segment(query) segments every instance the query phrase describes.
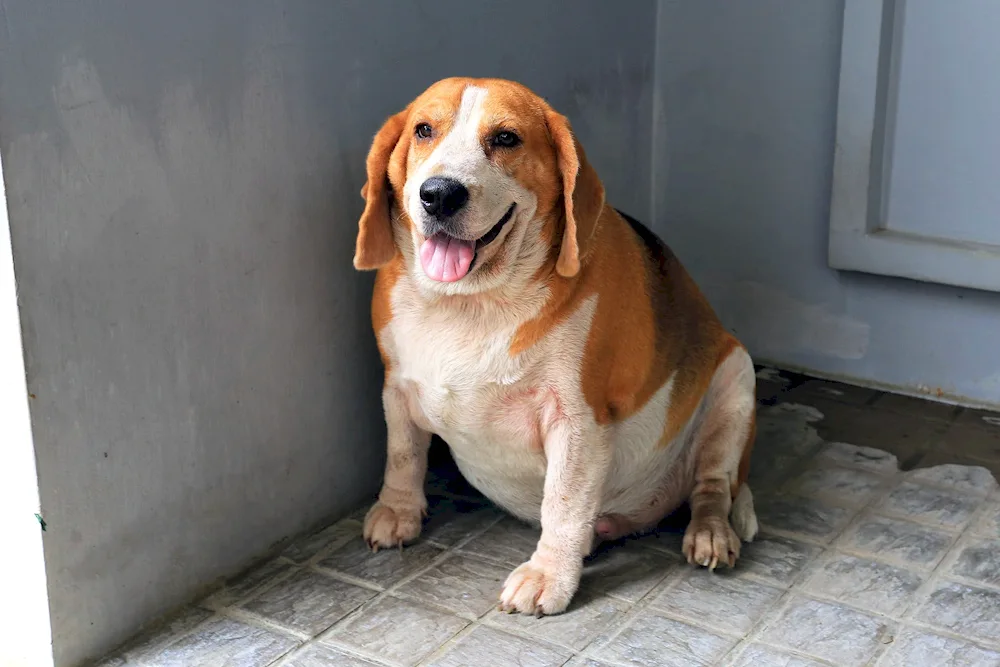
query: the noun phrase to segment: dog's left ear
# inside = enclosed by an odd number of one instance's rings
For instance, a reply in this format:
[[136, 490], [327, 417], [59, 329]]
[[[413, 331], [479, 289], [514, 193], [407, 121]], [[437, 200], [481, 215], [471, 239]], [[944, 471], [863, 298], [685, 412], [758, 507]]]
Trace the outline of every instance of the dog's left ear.
[[400, 143], [408, 112], [404, 110], [388, 119], [373, 139], [366, 163], [367, 180], [361, 189], [361, 196], [367, 201], [359, 222], [354, 265], [359, 270], [376, 269], [390, 262], [397, 253], [390, 216], [390, 202], [391, 190], [388, 178], [389, 164], [394, 151]]
[[595, 170], [588, 161], [581, 145], [573, 133], [568, 119], [554, 111], [547, 110], [546, 119], [550, 134], [555, 144], [562, 181], [565, 216], [565, 223], [560, 251], [556, 265], [556, 272], [563, 277], [572, 277], [579, 272], [582, 259], [587, 256], [605, 201], [605, 189]]

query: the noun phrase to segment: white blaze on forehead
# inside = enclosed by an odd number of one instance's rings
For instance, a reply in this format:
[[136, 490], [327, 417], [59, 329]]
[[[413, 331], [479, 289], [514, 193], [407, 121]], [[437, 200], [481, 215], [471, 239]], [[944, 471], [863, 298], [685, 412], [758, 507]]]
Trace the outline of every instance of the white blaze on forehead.
[[463, 92], [459, 110], [457, 114], [452, 135], [456, 134], [455, 130], [464, 137], [476, 141], [478, 137], [478, 129], [483, 113], [483, 108], [487, 94], [486, 89], [468, 85]]
[[480, 176], [479, 172], [489, 163], [482, 147], [479, 133], [487, 90], [483, 88], [469, 86], [463, 92], [460, 104], [450, 130], [431, 154], [425, 164], [426, 169], [437, 169], [440, 175], [455, 178], [468, 187], [477, 184]]
[[[480, 139], [480, 127], [483, 116], [484, 103], [488, 92], [485, 88], [468, 86], [463, 91], [460, 103], [447, 134], [440, 138], [437, 145], [425, 161], [408, 178], [404, 188], [404, 196], [407, 208], [414, 220], [421, 220], [422, 214], [418, 193], [421, 184], [431, 176], [454, 178], [470, 189], [476, 186], [484, 186], [489, 190], [490, 172], [494, 172], [484, 151]], [[469, 209], [481, 212], [483, 208], [490, 208], [490, 201], [470, 201]]]

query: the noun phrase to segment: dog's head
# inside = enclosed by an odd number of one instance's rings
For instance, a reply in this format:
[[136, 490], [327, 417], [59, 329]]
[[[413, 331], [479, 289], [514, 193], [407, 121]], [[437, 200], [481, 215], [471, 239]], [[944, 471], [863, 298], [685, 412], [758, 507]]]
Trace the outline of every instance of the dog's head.
[[429, 288], [444, 293], [477, 293], [503, 285], [522, 271], [536, 271], [546, 259], [552, 259], [560, 276], [575, 276], [587, 251], [604, 203], [604, 189], [565, 117], [555, 112], [544, 100], [519, 84], [504, 80], [451, 78], [434, 84], [401, 112], [389, 118], [375, 137], [367, 159], [367, 181], [361, 191], [366, 203], [359, 225], [354, 265], [359, 269], [374, 269], [391, 262], [399, 251], [412, 257], [416, 279]]

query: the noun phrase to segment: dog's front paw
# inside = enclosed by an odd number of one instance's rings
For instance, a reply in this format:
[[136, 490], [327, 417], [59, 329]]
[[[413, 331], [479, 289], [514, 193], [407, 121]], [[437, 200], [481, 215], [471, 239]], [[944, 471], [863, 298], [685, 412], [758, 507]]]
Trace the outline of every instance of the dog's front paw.
[[507, 578], [500, 596], [499, 610], [511, 613], [518, 612], [538, 616], [562, 613], [568, 606], [578, 586], [580, 578], [579, 568], [564, 566], [560, 563], [544, 564], [534, 557], [513, 571]]
[[400, 547], [416, 539], [421, 532], [423, 513], [419, 508], [391, 507], [379, 501], [368, 510], [365, 518], [363, 532], [364, 539], [375, 552], [380, 548]]
[[731, 526], [728, 518], [710, 515], [699, 519], [692, 519], [687, 528], [683, 541], [683, 552], [689, 562], [713, 569], [720, 563], [733, 567], [740, 554], [740, 540]]

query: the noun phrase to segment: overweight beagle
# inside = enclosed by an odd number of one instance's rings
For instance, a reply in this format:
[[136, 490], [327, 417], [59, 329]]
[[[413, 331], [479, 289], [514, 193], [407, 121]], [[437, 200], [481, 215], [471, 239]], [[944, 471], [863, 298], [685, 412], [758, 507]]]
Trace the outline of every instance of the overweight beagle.
[[399, 546], [418, 538], [427, 506], [424, 483], [431, 434], [442, 436], [467, 480], [503, 509], [542, 528], [534, 555], [509, 575], [500, 594], [501, 609], [539, 615], [564, 611], [578, 587], [584, 559], [596, 542], [648, 530], [686, 500], [693, 511], [682, 546], [688, 561], [704, 566], [734, 565], [742, 541], [754, 538], [758, 524], [746, 479], [755, 430], [755, 373], [748, 352], [724, 327], [671, 250], [642, 224], [606, 205], [604, 187], [565, 118], [524, 86], [505, 80], [451, 78], [436, 83], [381, 127], [369, 152], [354, 264], [360, 270], [377, 269], [371, 316], [385, 370], [383, 397], [388, 453], [383, 486], [364, 523], [364, 537], [373, 548]]

